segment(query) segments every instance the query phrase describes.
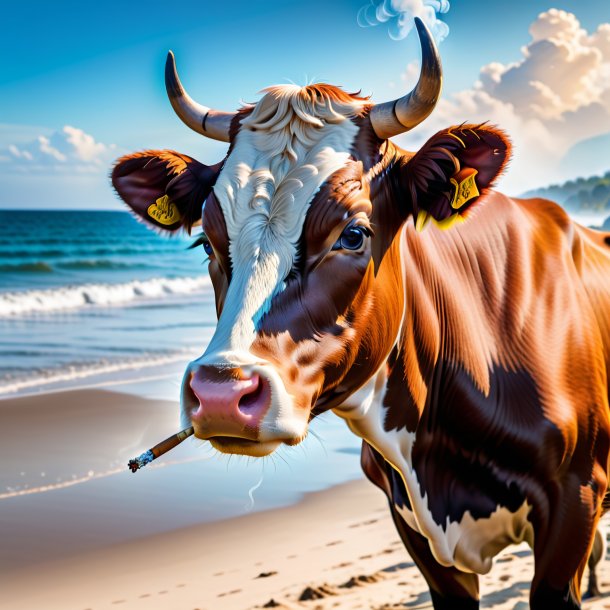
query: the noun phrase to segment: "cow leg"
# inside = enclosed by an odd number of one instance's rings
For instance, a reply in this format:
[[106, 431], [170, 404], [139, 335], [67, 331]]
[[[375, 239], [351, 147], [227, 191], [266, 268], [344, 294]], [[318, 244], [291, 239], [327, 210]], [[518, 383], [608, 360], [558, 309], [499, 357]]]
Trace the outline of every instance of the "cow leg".
[[441, 566], [432, 555], [427, 540], [420, 534], [410, 528], [394, 507], [393, 494], [406, 495], [404, 489], [393, 489], [392, 474], [391, 468], [380, 454], [364, 441], [361, 456], [361, 464], [364, 472], [369, 480], [385, 492], [389, 499], [391, 514], [399, 534], [405, 546], [426, 580], [429, 587], [433, 604], [435, 610], [479, 610], [479, 598], [478, 579], [476, 575], [462, 572], [454, 568], [449, 568]]
[[[582, 577], [592, 549], [599, 519], [599, 509], [597, 501], [590, 487], [578, 485], [576, 489], [564, 490], [564, 495], [559, 497], [557, 502], [552, 504], [555, 508], [545, 527], [540, 527], [540, 522], [534, 526], [535, 532], [534, 543], [535, 572], [530, 595], [530, 610], [544, 610], [551, 608], [558, 610], [576, 610], [581, 608], [581, 585]], [[567, 497], [575, 499], [570, 501]]]
[[390, 502], [390, 508], [395, 525], [406, 548], [422, 573], [429, 587], [433, 604], [435, 610], [479, 610], [479, 592], [478, 575], [462, 572], [455, 568], [441, 566], [432, 555], [427, 541], [424, 536], [410, 528]]
[[595, 533], [593, 547], [589, 556], [587, 564], [589, 571], [589, 575], [587, 591], [583, 594], [583, 599], [587, 599], [600, 596], [600, 591], [598, 587], [597, 576], [596, 571], [597, 565], [601, 560], [605, 552], [605, 545], [602, 534], [598, 528]]

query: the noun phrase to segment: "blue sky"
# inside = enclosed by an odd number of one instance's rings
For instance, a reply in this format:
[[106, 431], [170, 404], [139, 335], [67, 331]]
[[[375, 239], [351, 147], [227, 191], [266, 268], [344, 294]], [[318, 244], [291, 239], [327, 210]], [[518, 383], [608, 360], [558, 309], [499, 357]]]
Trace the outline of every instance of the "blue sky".
[[[174, 115], [164, 92], [163, 69], [167, 49], [174, 49], [182, 79], [190, 94], [206, 105], [231, 110], [244, 101], [255, 101], [259, 90], [274, 83], [321, 80], [370, 94], [379, 102], [395, 97], [412, 86], [419, 51], [415, 34], [397, 42], [389, 37], [387, 23], [363, 29], [355, 18], [366, 0], [193, 2], [171, 3], [154, 1], [91, 4], [71, 2], [9, 4], [3, 8], [3, 32], [0, 47], [0, 207], [80, 207], [91, 208], [120, 207], [106, 180], [112, 158], [142, 148], [174, 148], [213, 164], [226, 148], [189, 131]], [[610, 28], [594, 35], [600, 24], [610, 22], [610, 6], [607, 0], [548, 2], [530, 0], [481, 2], [456, 0], [441, 18], [450, 27], [449, 35], [439, 44], [445, 73], [444, 103], [428, 124], [398, 142], [414, 149], [427, 136], [450, 123], [485, 118], [504, 126], [515, 139], [519, 159], [504, 184], [513, 193], [551, 180], [567, 170], [556, 171], [577, 142], [610, 132]], [[538, 61], [536, 52], [550, 45], [559, 62], [581, 52], [582, 62], [565, 66], [566, 83], [545, 80], [548, 67]], [[521, 169], [548, 150], [551, 157], [535, 176]], [[578, 171], [597, 171], [596, 160], [577, 159]], [[532, 42], [531, 27], [535, 22], [539, 45], [523, 55], [523, 48]], [[566, 11], [542, 20], [538, 16], [552, 7]], [[483, 66], [489, 66], [487, 82], [476, 84]], [[572, 99], [567, 86], [584, 91], [579, 99]], [[408, 0], [385, 0], [397, 6]]]

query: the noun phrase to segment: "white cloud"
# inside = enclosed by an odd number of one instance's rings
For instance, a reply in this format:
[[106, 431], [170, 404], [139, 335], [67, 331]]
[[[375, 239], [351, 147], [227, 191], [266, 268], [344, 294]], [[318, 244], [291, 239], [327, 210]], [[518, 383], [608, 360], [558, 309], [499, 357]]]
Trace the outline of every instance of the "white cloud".
[[40, 134], [33, 139], [17, 144], [13, 142], [7, 144], [5, 148], [0, 147], [0, 172], [7, 173], [18, 171], [32, 173], [47, 173], [64, 172], [93, 173], [106, 172], [113, 159], [117, 154], [116, 146], [98, 142], [89, 134], [75, 127], [67, 125], [60, 130], [47, 135]]
[[[67, 156], [61, 153], [58, 149], [51, 145], [50, 139], [44, 136], [39, 136], [37, 140], [38, 140], [38, 145], [37, 147], [43, 158], [47, 160], [51, 159], [63, 163], [67, 161]], [[29, 151], [24, 151], [25, 154]], [[23, 157], [24, 153], [20, 156]]]
[[434, 132], [451, 124], [489, 121], [506, 130], [514, 142], [514, 155], [510, 170], [501, 186], [513, 193], [519, 193], [536, 186], [575, 177], [559, 171], [560, 161], [567, 151], [578, 142], [610, 131], [610, 23], [601, 24], [593, 34], [588, 34], [573, 14], [555, 8], [540, 14], [530, 27], [531, 42], [521, 50], [522, 56], [519, 61], [508, 64], [493, 62], [481, 67], [479, 79], [471, 88], [441, 100], [432, 116], [415, 131], [403, 137], [403, 145], [419, 145]]
[[414, 17], [419, 17], [428, 27], [437, 41], [439, 42], [446, 38], [449, 33], [449, 28], [447, 24], [439, 19], [437, 15], [448, 12], [450, 5], [449, 0], [371, 0], [369, 4], [362, 6], [357, 15], [358, 24], [363, 27], [373, 26], [387, 23], [389, 36], [393, 39], [398, 40], [405, 38], [414, 26]]
[[69, 126], [65, 126], [63, 130], [66, 136], [66, 140], [74, 149], [75, 156], [85, 162], [98, 162], [103, 155], [107, 150], [107, 146], [94, 140], [92, 136], [79, 129]]

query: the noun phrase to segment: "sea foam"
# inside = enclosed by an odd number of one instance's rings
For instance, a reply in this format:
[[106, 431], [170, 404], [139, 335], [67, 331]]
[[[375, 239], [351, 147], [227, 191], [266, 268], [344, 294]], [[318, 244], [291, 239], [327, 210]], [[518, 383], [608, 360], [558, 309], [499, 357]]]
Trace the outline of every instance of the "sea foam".
[[135, 301], [146, 299], [157, 299], [170, 295], [184, 295], [204, 291], [212, 286], [208, 276], [198, 277], [166, 278], [154, 278], [146, 280], [138, 280], [124, 283], [108, 284], [103, 283], [66, 286], [52, 289], [0, 293], [0, 318], [28, 314], [49, 313], [93, 306], [108, 306], [123, 305]]
[[117, 378], [117, 373], [125, 373], [129, 371], [138, 371], [143, 374], [149, 369], [187, 361], [193, 358], [196, 354], [195, 350], [183, 349], [161, 354], [147, 354], [131, 359], [121, 359], [113, 361], [103, 360], [77, 365], [67, 365], [48, 370], [32, 371], [19, 377], [12, 377], [0, 378], [0, 396], [15, 394], [43, 386], [50, 386], [63, 383], [67, 387], [73, 387], [75, 382], [95, 376], [106, 376], [113, 374]]

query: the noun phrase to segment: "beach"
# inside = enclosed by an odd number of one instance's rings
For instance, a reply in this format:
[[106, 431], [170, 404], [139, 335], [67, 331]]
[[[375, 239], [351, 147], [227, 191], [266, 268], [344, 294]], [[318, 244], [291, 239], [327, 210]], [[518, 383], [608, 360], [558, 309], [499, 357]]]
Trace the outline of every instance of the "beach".
[[[174, 430], [176, 402], [147, 399], [109, 389], [80, 389], [0, 401], [0, 441], [4, 476], [0, 505], [2, 545], [0, 552], [0, 607], [15, 610], [97, 610], [118, 608], [161, 610], [227, 610], [269, 607], [335, 609], [432, 608], [425, 582], [399, 540], [392, 524], [384, 495], [363, 478], [303, 494], [298, 488], [313, 489], [312, 481], [297, 481], [295, 492], [279, 498], [276, 490], [247, 508], [249, 482], [239, 478], [240, 470], [208, 456], [204, 448], [187, 442], [135, 475], [126, 470], [126, 460]], [[533, 560], [527, 546], [507, 548], [496, 560], [491, 573], [481, 578], [482, 607], [504, 610], [526, 609]], [[610, 584], [605, 563], [598, 570], [604, 597], [584, 603], [587, 609], [610, 608]], [[224, 479], [231, 482], [235, 497], [221, 484], [207, 477], [212, 463], [221, 463]], [[271, 476], [261, 490], [286, 482]], [[358, 462], [355, 452], [335, 452]], [[314, 462], [312, 476], [322, 471]], [[233, 510], [237, 517], [222, 519]], [[16, 474], [22, 485], [12, 483]]]

